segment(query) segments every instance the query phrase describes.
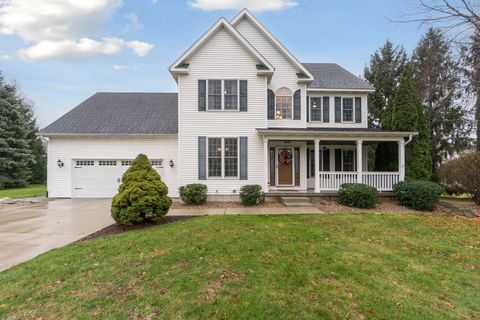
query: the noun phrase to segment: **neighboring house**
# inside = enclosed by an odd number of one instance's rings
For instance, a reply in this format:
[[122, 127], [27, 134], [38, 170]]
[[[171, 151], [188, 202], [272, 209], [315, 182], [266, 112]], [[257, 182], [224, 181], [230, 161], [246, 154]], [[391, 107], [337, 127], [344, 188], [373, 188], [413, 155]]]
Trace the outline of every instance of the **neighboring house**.
[[[198, 182], [207, 184], [209, 195], [235, 195], [244, 184], [260, 184], [265, 192], [292, 191], [318, 193], [337, 190], [344, 182], [364, 182], [382, 191], [391, 190], [393, 185], [404, 178], [404, 145], [417, 133], [411, 132], [388, 132], [367, 128], [367, 94], [375, 88], [336, 64], [324, 63], [301, 63], [247, 10], [242, 10], [231, 22], [221, 18], [170, 67], [170, 72], [178, 84], [178, 93], [97, 93], [41, 131], [42, 136], [48, 138], [48, 189], [50, 197], [109, 197], [115, 194], [123, 173], [138, 154], [143, 152], [150, 158], [169, 188], [170, 196], [178, 196], [178, 186]], [[367, 167], [368, 145], [388, 140], [399, 144], [399, 172], [368, 172]]]

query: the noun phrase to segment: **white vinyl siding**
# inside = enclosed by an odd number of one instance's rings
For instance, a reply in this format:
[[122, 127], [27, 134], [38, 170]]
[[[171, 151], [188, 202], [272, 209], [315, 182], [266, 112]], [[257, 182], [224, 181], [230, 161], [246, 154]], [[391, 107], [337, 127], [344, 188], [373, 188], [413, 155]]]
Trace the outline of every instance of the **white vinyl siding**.
[[[84, 165], [88, 165], [96, 159], [104, 161], [110, 161], [110, 166], [101, 166], [106, 169], [116, 167], [123, 167], [125, 170], [127, 165], [141, 153], [146, 155], [152, 160], [157, 159], [163, 159], [168, 162], [170, 159], [174, 161], [175, 167], [165, 166], [161, 177], [168, 187], [170, 196], [174, 197], [178, 197], [178, 164], [177, 137], [173, 136], [160, 138], [50, 138], [49, 144], [48, 161], [47, 167], [48, 171], [48, 188], [49, 196], [53, 198], [64, 197], [68, 198], [73, 196], [72, 190], [73, 182], [73, 167], [78, 163]], [[59, 159], [64, 163], [64, 167], [59, 168], [57, 162]], [[98, 161], [95, 161], [94, 166], [97, 166]], [[117, 163], [113, 167], [113, 161]]]
[[[208, 193], [212, 195], [232, 195], [234, 191], [238, 194], [240, 187], [247, 184], [263, 184], [264, 179], [263, 164], [263, 142], [256, 132], [256, 128], [266, 127], [267, 83], [266, 77], [258, 77], [256, 66], [259, 62], [235, 39], [226, 30], [222, 29], [216, 33], [190, 58], [189, 75], [180, 75], [178, 79], [179, 89], [179, 165], [181, 169], [179, 173], [179, 185], [185, 185], [191, 183], [205, 183], [208, 187]], [[243, 136], [248, 137], [248, 180], [209, 178], [207, 173], [207, 180], [198, 180], [198, 136], [212, 138], [239, 137]], [[248, 112], [198, 112], [198, 79], [248, 80]]]

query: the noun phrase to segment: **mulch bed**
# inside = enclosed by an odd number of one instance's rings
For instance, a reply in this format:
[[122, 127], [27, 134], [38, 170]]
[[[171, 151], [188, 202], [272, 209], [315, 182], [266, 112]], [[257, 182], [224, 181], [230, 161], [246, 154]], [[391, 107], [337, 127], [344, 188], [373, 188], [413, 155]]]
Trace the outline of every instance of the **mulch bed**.
[[146, 222], [136, 225], [129, 226], [121, 225], [116, 223], [95, 232], [80, 239], [74, 242], [81, 242], [116, 234], [135, 230], [139, 230], [176, 222], [193, 218], [196, 218], [192, 216], [166, 216], [159, 222]]

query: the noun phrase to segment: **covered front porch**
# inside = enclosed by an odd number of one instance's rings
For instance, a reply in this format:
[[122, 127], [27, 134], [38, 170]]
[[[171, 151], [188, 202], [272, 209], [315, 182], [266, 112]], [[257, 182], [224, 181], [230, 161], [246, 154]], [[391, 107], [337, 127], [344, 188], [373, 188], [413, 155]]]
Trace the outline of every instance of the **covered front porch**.
[[[345, 183], [363, 183], [371, 186], [382, 192], [392, 191], [394, 185], [405, 178], [405, 147], [416, 133], [412, 132], [390, 132], [366, 129], [337, 130], [316, 128], [308, 129], [298, 129], [270, 128], [268, 129], [257, 129], [258, 134], [262, 136], [263, 140], [265, 165], [264, 169], [266, 173], [263, 189], [265, 193], [331, 194], [339, 190], [341, 185]], [[369, 171], [368, 158], [370, 148], [381, 142], [388, 142], [398, 144], [398, 170], [386, 172]]]

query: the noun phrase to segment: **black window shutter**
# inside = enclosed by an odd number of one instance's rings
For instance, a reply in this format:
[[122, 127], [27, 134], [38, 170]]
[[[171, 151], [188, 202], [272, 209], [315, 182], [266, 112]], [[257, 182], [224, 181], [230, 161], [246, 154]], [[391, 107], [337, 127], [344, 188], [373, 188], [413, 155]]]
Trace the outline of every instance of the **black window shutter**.
[[198, 80], [198, 111], [206, 111], [206, 80]]
[[248, 180], [248, 137], [240, 137], [240, 180]]
[[240, 105], [239, 111], [243, 112], [247, 112], [248, 110], [248, 84], [247, 80], [240, 80]]
[[307, 178], [311, 177], [310, 172], [311, 159], [310, 158], [310, 151], [308, 148], [307, 153]]
[[311, 121], [309, 119], [310, 104], [309, 103], [309, 96], [307, 96], [306, 99], [306, 120], [307, 122]]
[[268, 108], [267, 115], [267, 119], [272, 120], [276, 119], [275, 118], [275, 95], [273, 91], [269, 89], [267, 91], [267, 110]]
[[341, 123], [341, 97], [335, 97], [335, 122], [337, 123]]
[[323, 97], [323, 122], [325, 123], [329, 123], [330, 121], [329, 114], [330, 108], [329, 104], [330, 100], [330, 97], [326, 96], [327, 97]]
[[362, 113], [362, 107], [361, 98], [359, 97], [355, 97], [355, 122], [357, 123], [361, 123]]
[[299, 88], [294, 94], [294, 120], [300, 120], [301, 118], [301, 91]]
[[340, 149], [335, 149], [335, 171], [342, 171], [341, 159], [342, 155], [342, 150]]
[[206, 161], [207, 163], [206, 154], [206, 140], [207, 140], [205, 136], [199, 136], [198, 139], [198, 180], [206, 180]]
[[328, 149], [324, 149], [323, 152], [323, 171], [330, 171], [330, 150]]

